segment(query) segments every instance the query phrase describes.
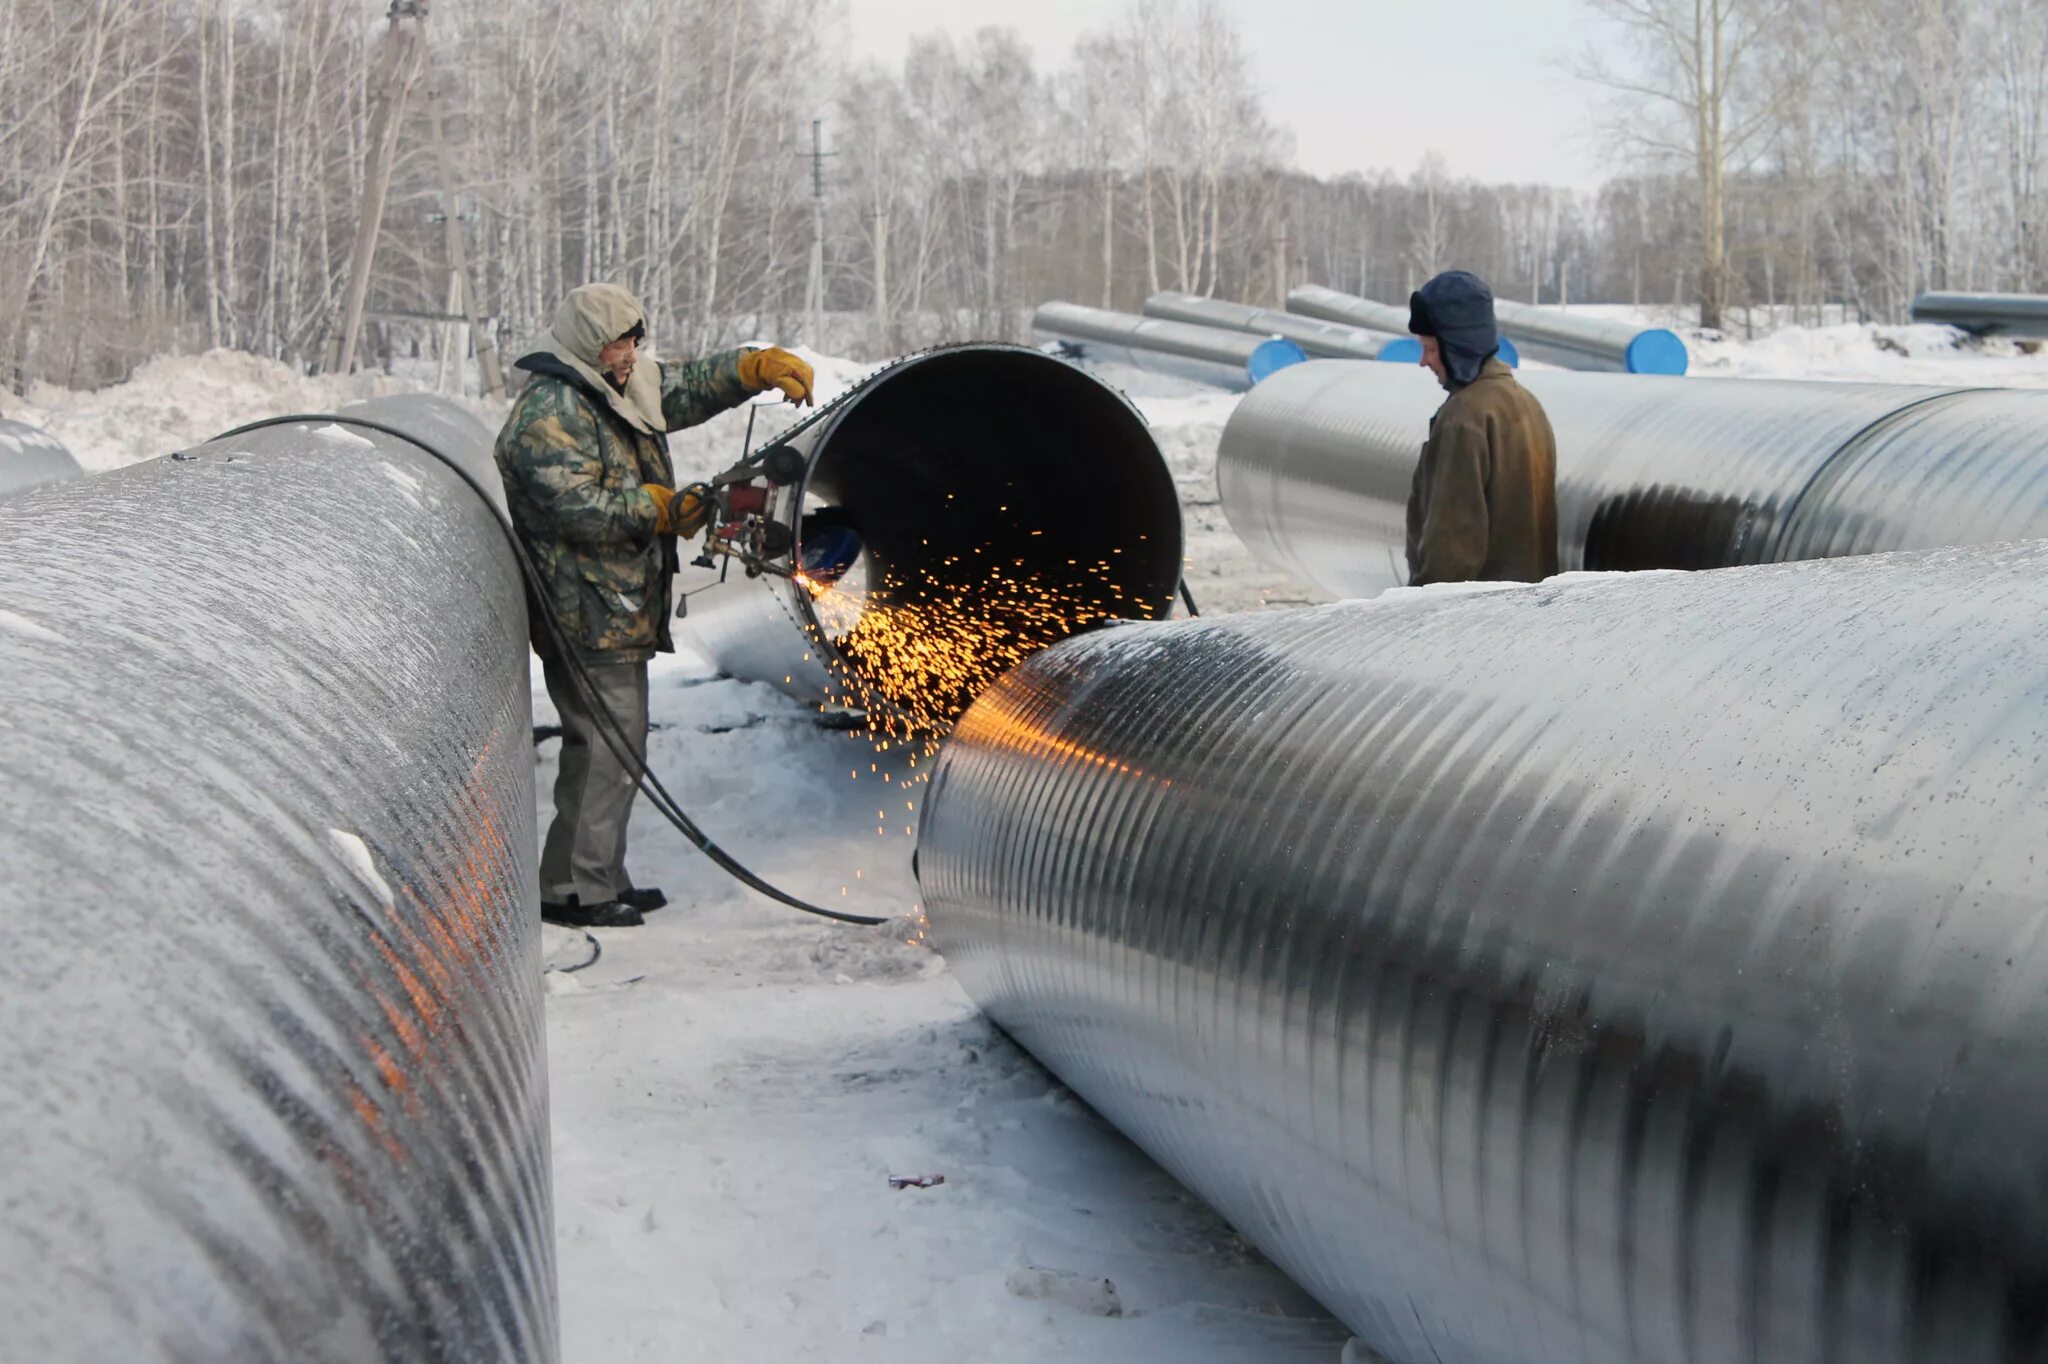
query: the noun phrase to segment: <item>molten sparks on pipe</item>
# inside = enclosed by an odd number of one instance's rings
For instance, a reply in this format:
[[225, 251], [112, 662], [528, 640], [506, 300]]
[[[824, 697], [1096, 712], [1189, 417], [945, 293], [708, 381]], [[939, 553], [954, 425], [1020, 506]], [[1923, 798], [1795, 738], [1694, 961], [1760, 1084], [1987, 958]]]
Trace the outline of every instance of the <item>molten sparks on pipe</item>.
[[827, 703], [866, 715], [868, 734], [879, 754], [910, 748], [910, 774], [898, 784], [906, 791], [926, 779], [915, 760], [932, 756], [960, 713], [1001, 675], [1048, 645], [1114, 617], [1101, 603], [1114, 598], [1114, 581], [1106, 561], [1081, 575], [1055, 579], [1029, 571], [1021, 559], [1010, 566], [966, 567], [957, 557], [945, 561], [946, 580], [906, 584], [890, 579], [869, 592], [800, 575], [797, 580], [811, 596], [819, 629], [833, 647], [823, 651], [835, 683]]

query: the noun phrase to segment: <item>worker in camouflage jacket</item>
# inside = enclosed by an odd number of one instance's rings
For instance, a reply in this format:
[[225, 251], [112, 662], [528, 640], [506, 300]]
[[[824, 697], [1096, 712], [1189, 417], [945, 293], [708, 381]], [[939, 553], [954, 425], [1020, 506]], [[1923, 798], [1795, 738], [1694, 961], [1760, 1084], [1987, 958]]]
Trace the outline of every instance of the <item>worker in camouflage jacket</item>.
[[[536, 567], [559, 636], [537, 608], [530, 632], [564, 731], [554, 810], [540, 869], [544, 919], [582, 926], [631, 926], [667, 901], [660, 889], [634, 887], [624, 868], [628, 821], [647, 747], [647, 663], [656, 652], [668, 651], [678, 540], [700, 533], [711, 509], [696, 490], [677, 491], [665, 433], [699, 424], [764, 390], [779, 389], [791, 402], [812, 402], [813, 371], [801, 359], [778, 348], [732, 350], [676, 365], [642, 359], [646, 314], [631, 294], [615, 285], [594, 284], [573, 290], [535, 351], [516, 363], [531, 376], [496, 443], [496, 456], [518, 538]], [[618, 721], [613, 740], [632, 750], [625, 762], [606, 739], [593, 699]], [[582, 691], [564, 652], [573, 654], [596, 697]]]

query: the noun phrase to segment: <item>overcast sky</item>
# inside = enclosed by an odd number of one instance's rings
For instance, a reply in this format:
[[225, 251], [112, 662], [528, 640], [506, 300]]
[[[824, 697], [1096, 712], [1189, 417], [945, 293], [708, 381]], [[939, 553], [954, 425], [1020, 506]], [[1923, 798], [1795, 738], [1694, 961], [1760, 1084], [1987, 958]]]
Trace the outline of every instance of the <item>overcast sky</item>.
[[[1586, 187], [1605, 178], [1595, 141], [1587, 134], [1590, 108], [1587, 89], [1565, 69], [1587, 44], [1581, 0], [1470, 0], [1454, 5], [1435, 0], [1223, 0], [1252, 48], [1271, 116], [1294, 132], [1299, 166], [1318, 175], [1384, 167], [1405, 174], [1432, 148], [1446, 155], [1454, 174], [1495, 181], [1542, 181]], [[1063, 66], [1076, 37], [1121, 13], [1121, 0], [845, 0], [850, 6], [849, 46], [856, 56], [897, 62], [911, 36], [942, 28], [961, 35], [987, 25], [1011, 26], [1035, 49], [1042, 70]]]

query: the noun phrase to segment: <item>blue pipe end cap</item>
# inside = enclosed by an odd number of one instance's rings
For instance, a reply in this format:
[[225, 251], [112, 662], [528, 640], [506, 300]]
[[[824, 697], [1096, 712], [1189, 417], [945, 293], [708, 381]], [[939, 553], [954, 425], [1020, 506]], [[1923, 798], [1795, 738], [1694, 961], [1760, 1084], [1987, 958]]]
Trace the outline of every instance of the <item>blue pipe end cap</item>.
[[800, 554], [800, 562], [803, 572], [814, 581], [823, 584], [836, 584], [858, 559], [864, 547], [862, 537], [849, 526], [825, 526], [805, 531]]
[[[1422, 352], [1420, 339], [1413, 337], [1401, 337], [1386, 342], [1381, 348], [1376, 359], [1382, 362], [1408, 364], [1420, 364]], [[1498, 357], [1512, 367], [1519, 368], [1520, 354], [1512, 341], [1505, 335], [1500, 335]]]
[[1631, 341], [1625, 353], [1626, 366], [1629, 373], [1680, 376], [1687, 374], [1689, 358], [1684, 342], [1673, 332], [1662, 328], [1643, 331]]
[[1308, 356], [1300, 346], [1289, 340], [1274, 338], [1263, 342], [1254, 350], [1247, 367], [1251, 382], [1255, 385], [1282, 369], [1306, 362]]

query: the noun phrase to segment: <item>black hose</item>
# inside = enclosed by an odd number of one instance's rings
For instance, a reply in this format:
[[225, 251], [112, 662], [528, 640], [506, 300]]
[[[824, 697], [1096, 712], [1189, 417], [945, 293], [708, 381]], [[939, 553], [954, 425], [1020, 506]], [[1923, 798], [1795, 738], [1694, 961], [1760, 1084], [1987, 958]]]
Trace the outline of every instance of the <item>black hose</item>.
[[1201, 614], [1188, 586], [1186, 579], [1182, 577], [1178, 584], [1178, 592], [1191, 618], [1199, 618]]
[[635, 754], [615, 713], [604, 702], [560, 624], [538, 571], [506, 516], [499, 515], [489, 492], [459, 463], [412, 432], [372, 419], [331, 414], [277, 416], [237, 427], [214, 438], [218, 442], [272, 427], [318, 423], [351, 426], [388, 435], [420, 449], [452, 472], [490, 507], [514, 554], [543, 627], [592, 715], [598, 719], [597, 729], [618, 762], [635, 773], [640, 788], [661, 815], [717, 866], [757, 893], [802, 912], [848, 925], [875, 926], [888, 922], [884, 918], [851, 914], [812, 905], [764, 881], [711, 839], [680, 806], [644, 760]]

